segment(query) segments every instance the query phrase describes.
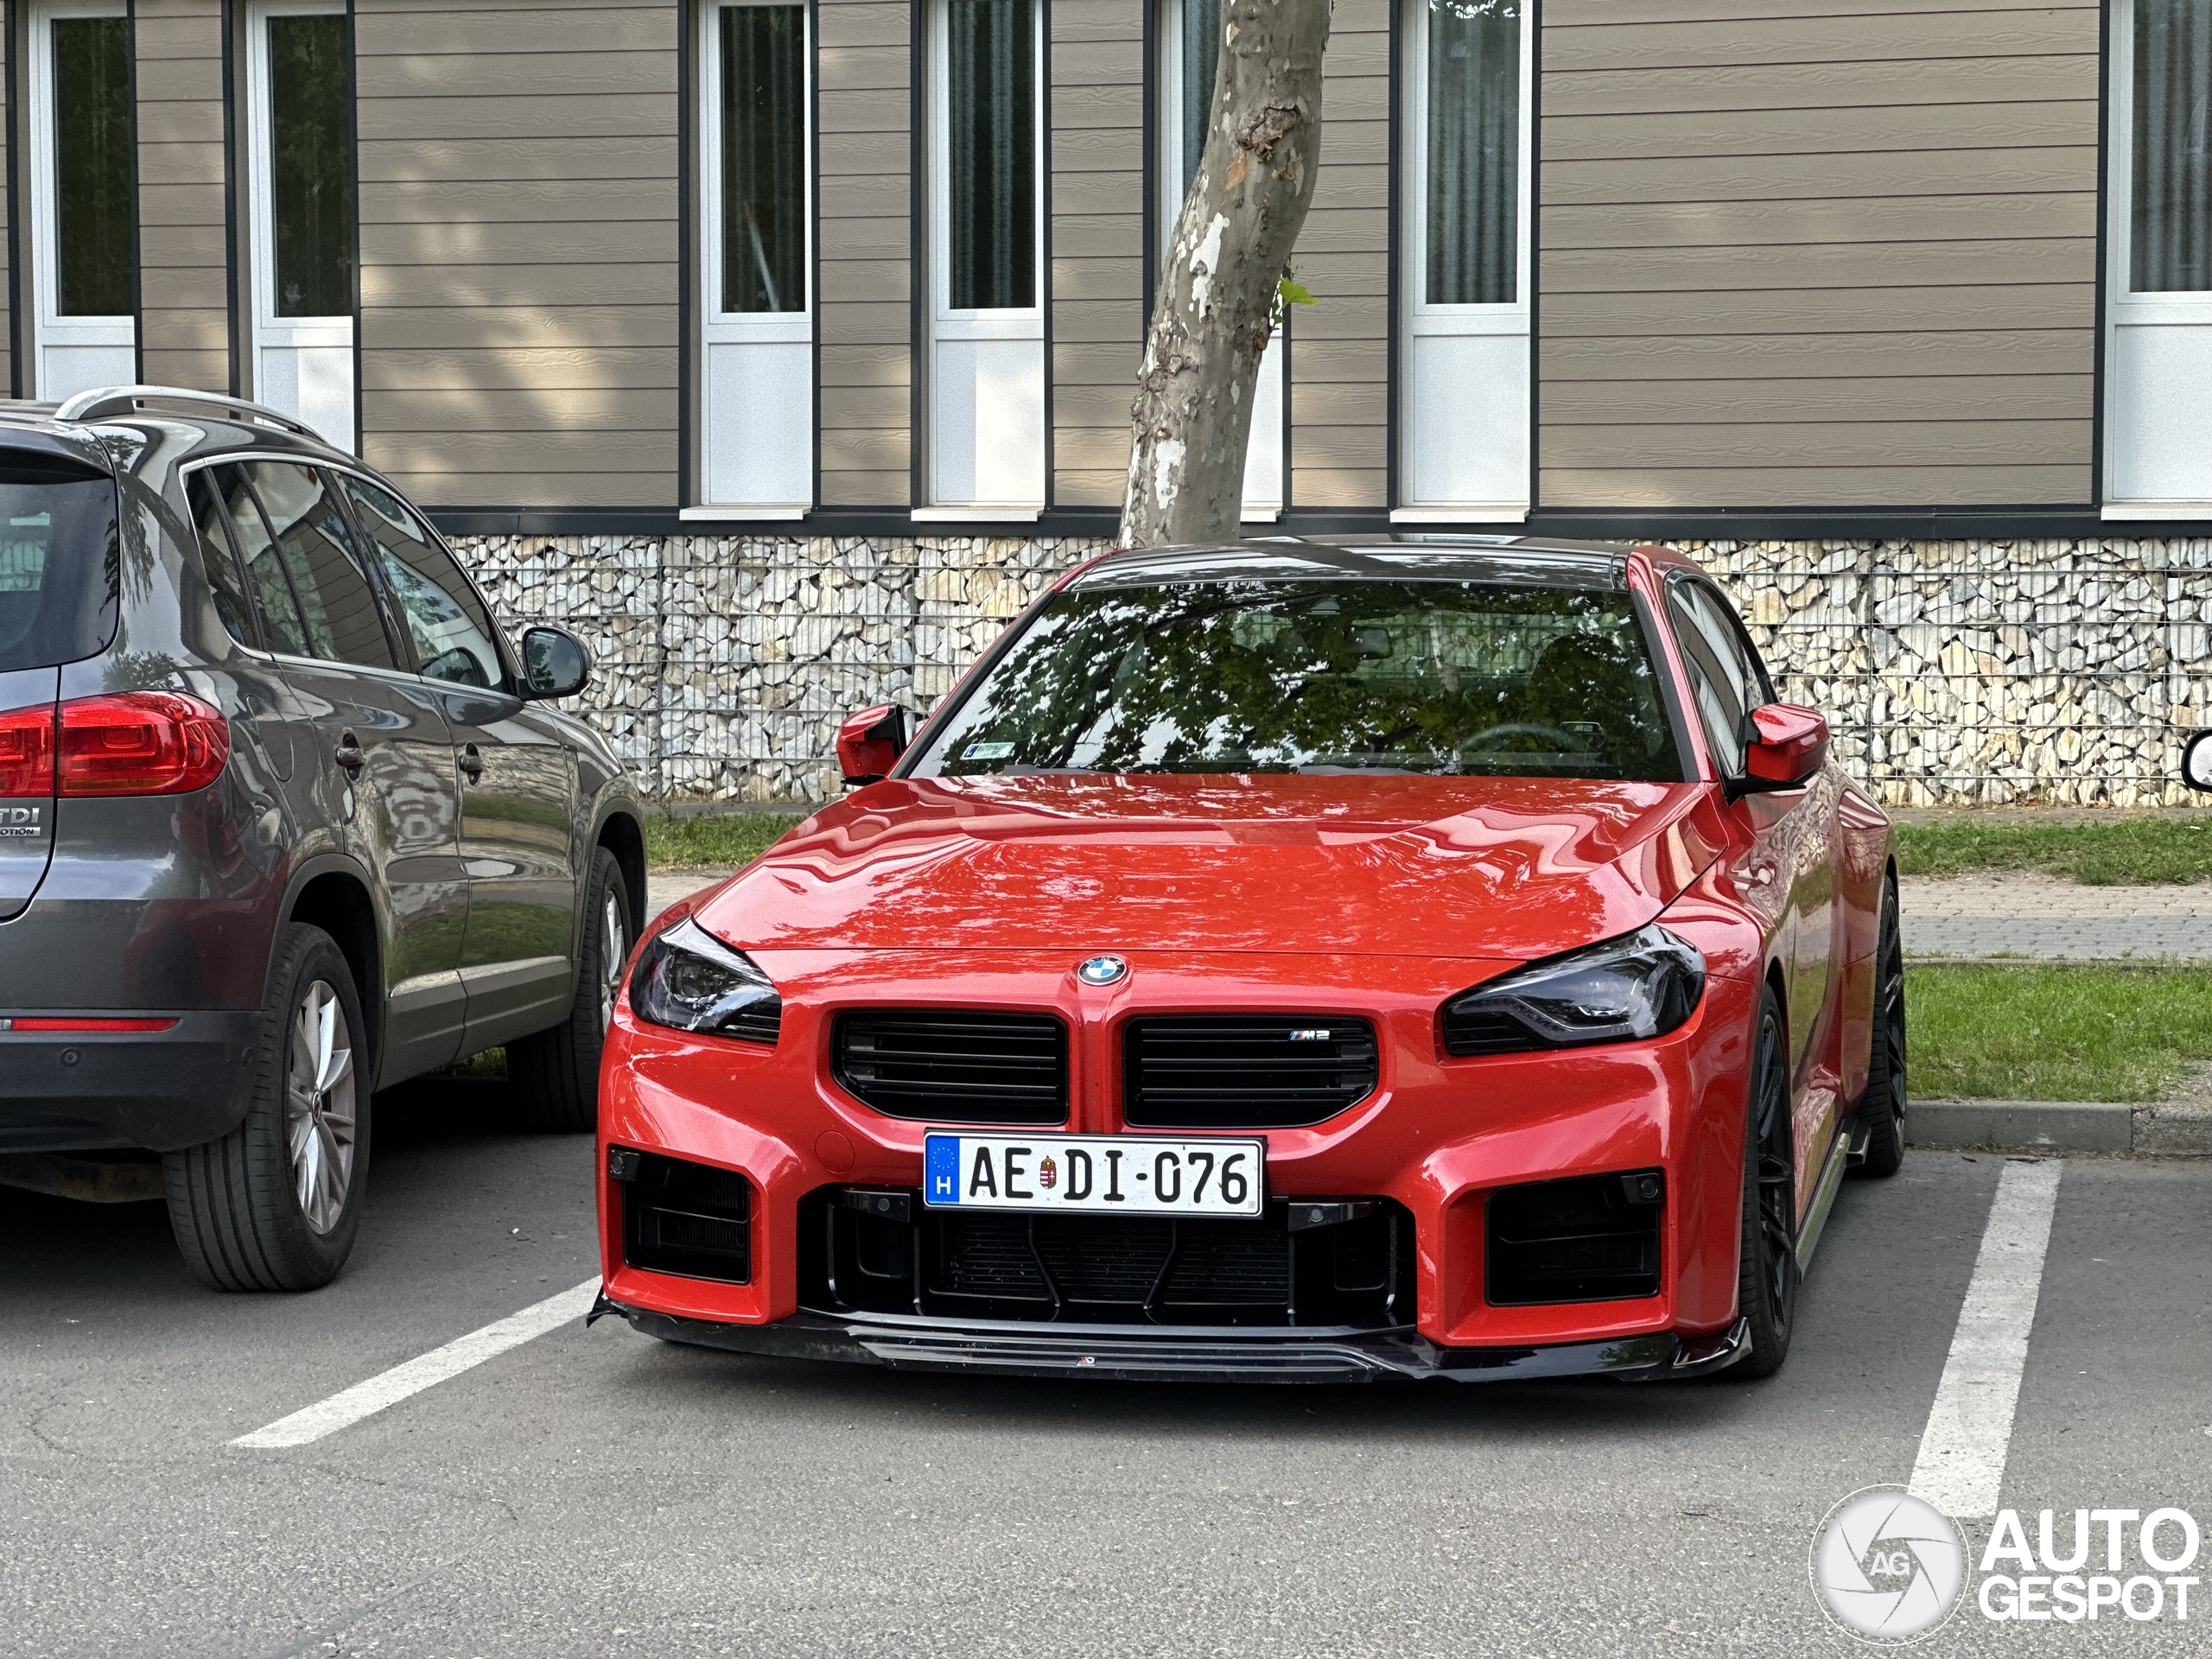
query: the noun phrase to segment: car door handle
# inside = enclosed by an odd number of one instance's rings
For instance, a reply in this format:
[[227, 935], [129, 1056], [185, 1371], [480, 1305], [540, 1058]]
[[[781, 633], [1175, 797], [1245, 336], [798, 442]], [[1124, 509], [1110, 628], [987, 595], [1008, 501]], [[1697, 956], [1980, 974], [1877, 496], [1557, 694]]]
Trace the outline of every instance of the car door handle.
[[348, 731], [341, 735], [334, 756], [336, 765], [350, 772], [357, 772], [365, 766], [365, 756], [355, 734]]
[[477, 746], [472, 743], [464, 747], [459, 753], [457, 763], [460, 771], [473, 783], [480, 779], [484, 768], [484, 763]]

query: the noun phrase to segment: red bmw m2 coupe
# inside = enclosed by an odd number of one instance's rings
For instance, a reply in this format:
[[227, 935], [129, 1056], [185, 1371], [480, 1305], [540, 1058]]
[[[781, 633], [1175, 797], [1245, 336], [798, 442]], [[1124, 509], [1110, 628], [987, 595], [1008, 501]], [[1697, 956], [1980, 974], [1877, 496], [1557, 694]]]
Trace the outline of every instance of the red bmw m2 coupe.
[[1898, 1167], [1905, 1097], [1904, 977], [1890, 822], [1830, 761], [1821, 715], [1776, 701], [1769, 673], [1725, 598], [1688, 558], [1663, 549], [1490, 539], [1376, 544], [1267, 543], [1109, 555], [1065, 577], [1016, 621], [912, 738], [888, 707], [847, 721], [837, 751], [852, 790], [737, 875], [660, 918], [611, 1011], [600, 1109], [602, 1309], [665, 1339], [757, 1352], [972, 1373], [1275, 1381], [1770, 1374], [1786, 1358], [1802, 1280], [1843, 1176]]

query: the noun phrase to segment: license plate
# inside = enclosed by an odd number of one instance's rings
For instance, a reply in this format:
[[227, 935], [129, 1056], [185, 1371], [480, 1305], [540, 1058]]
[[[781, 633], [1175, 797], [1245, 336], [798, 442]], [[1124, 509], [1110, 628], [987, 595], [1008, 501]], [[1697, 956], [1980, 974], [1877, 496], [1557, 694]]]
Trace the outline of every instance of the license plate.
[[928, 1206], [1005, 1211], [1235, 1217], [1257, 1217], [1263, 1213], [1265, 1141], [1261, 1138], [1179, 1139], [1129, 1135], [1015, 1135], [931, 1132], [925, 1135], [925, 1202]]

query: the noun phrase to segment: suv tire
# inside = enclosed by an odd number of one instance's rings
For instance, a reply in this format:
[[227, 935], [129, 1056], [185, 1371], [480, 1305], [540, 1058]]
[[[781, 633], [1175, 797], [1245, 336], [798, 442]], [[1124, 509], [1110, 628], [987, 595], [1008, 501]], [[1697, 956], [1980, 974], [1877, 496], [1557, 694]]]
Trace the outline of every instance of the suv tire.
[[600, 1064], [614, 999], [637, 933], [634, 910], [620, 866], [611, 852], [602, 846], [594, 852], [582, 912], [575, 1000], [569, 1015], [558, 1025], [507, 1046], [508, 1073], [519, 1118], [525, 1127], [544, 1132], [582, 1133], [596, 1128]]
[[188, 1264], [209, 1286], [227, 1291], [302, 1291], [329, 1283], [344, 1266], [358, 1231], [367, 1173], [372, 1072], [363, 1037], [366, 1031], [352, 972], [332, 938], [320, 928], [294, 921], [282, 929], [259, 1027], [247, 1059], [249, 1101], [241, 1123], [223, 1138], [164, 1156], [167, 1205], [176, 1240]]

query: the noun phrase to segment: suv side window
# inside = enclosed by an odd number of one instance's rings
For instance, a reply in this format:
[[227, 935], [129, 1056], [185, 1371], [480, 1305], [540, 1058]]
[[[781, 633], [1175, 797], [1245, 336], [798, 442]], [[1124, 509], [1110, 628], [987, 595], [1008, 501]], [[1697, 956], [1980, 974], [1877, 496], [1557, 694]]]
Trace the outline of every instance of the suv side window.
[[209, 473], [202, 468], [186, 476], [186, 493], [207, 576], [219, 617], [230, 635], [241, 645], [256, 645], [251, 626], [252, 605], [243, 586], [227, 527], [227, 515]]
[[322, 475], [312, 468], [289, 462], [257, 461], [242, 463], [264, 511], [305, 623], [310, 654], [324, 660], [387, 669], [397, 666], [365, 574], [355, 554], [341, 509]]
[[1745, 723], [1749, 711], [1770, 701], [1763, 670], [1758, 667], [1732, 625], [1716, 611], [1712, 598], [1696, 584], [1679, 580], [1669, 585], [1669, 607], [1707, 738], [1724, 775], [1740, 773], [1745, 761]]
[[304, 658], [314, 655], [299, 606], [272, 537], [240, 468], [231, 464], [207, 469], [224, 517], [234, 540], [248, 584], [261, 616], [268, 648], [275, 652]]
[[454, 560], [397, 497], [369, 480], [340, 474], [340, 483], [356, 507], [356, 516], [373, 549], [386, 586], [399, 602], [425, 678], [491, 689], [505, 679], [492, 622]]

